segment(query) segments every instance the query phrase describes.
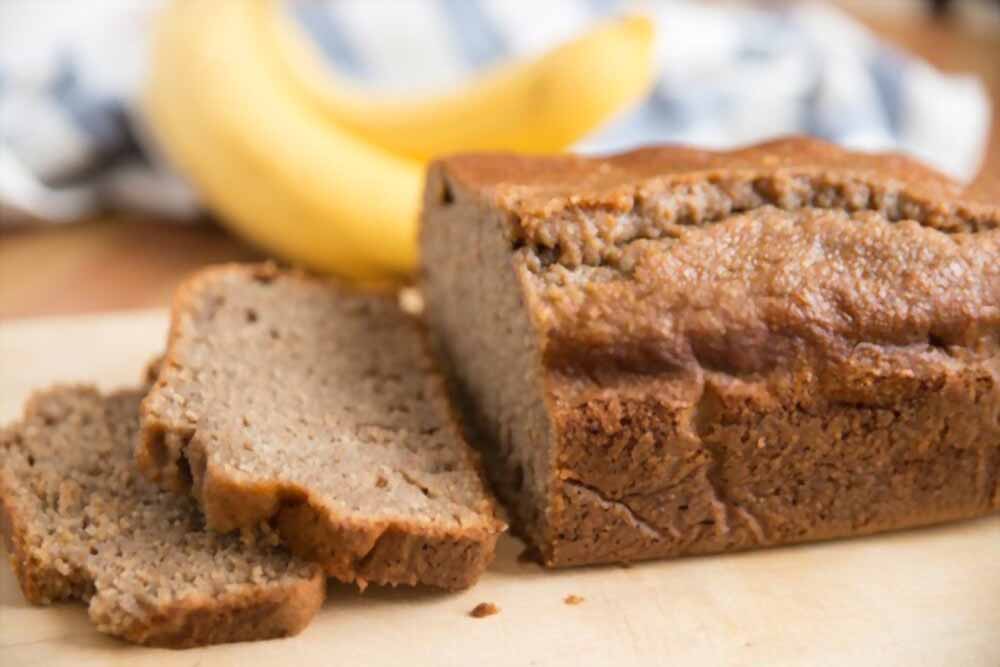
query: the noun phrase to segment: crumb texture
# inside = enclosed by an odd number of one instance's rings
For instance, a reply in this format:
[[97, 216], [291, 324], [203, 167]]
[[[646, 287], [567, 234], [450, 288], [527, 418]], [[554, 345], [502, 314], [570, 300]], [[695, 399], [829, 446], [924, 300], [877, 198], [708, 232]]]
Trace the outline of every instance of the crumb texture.
[[483, 618], [498, 614], [500, 611], [499, 607], [495, 604], [490, 602], [482, 602], [478, 604], [469, 612], [469, 616], [476, 618]]
[[175, 300], [169, 344], [156, 384], [144, 402], [139, 460], [144, 471], [165, 487], [196, 496], [211, 527], [224, 532], [270, 520], [294, 552], [323, 564], [328, 573], [345, 581], [416, 584], [458, 588], [471, 584], [492, 558], [496, 536], [503, 528], [480, 474], [479, 462], [457, 428], [416, 323], [388, 297], [349, 293], [326, 282], [264, 266], [232, 266], [206, 271], [182, 286]]
[[1000, 508], [1000, 207], [963, 200], [960, 186], [909, 159], [891, 155], [860, 155], [813, 140], [787, 139], [729, 153], [657, 147], [605, 158], [472, 155], [442, 159], [430, 168], [421, 235], [426, 317], [455, 393], [480, 439], [496, 488], [512, 509], [516, 525], [550, 565], [574, 565], [715, 552], [863, 534], [981, 515]]
[[179, 648], [207, 644], [288, 636], [301, 631], [322, 604], [326, 584], [319, 568], [293, 558], [267, 534], [223, 536], [207, 531], [194, 501], [162, 491], [137, 474], [131, 453], [137, 429], [140, 391], [122, 391], [104, 397], [91, 387], [62, 387], [36, 394], [27, 405], [24, 420], [0, 433], [0, 490], [6, 539], [16, 574], [27, 599], [45, 605], [65, 598], [88, 601], [90, 617], [99, 630], [138, 643]]

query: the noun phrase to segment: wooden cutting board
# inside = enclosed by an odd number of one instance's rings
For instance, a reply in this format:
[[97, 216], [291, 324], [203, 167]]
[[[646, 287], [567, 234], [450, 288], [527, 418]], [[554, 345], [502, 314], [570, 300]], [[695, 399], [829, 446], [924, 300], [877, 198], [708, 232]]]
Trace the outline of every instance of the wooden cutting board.
[[[1000, 515], [981, 520], [869, 538], [740, 554], [614, 567], [551, 571], [515, 561], [522, 544], [511, 538], [502, 539], [497, 560], [477, 586], [458, 595], [419, 590], [370, 589], [362, 595], [349, 586], [331, 584], [327, 603], [307, 631], [291, 639], [178, 651], [141, 649], [94, 632], [82, 604], [34, 607], [25, 603], [10, 569], [0, 563], [0, 666], [199, 665], [252, 667], [258, 665], [477, 665], [747, 665], [1000, 667]], [[167, 327], [163, 311], [0, 323], [0, 423], [16, 418], [29, 391], [56, 382], [94, 382], [106, 389], [137, 382], [142, 366], [162, 347]], [[499, 605], [499, 615], [473, 620], [466, 612], [483, 600]], [[585, 598], [581, 605], [565, 605], [568, 594]]]

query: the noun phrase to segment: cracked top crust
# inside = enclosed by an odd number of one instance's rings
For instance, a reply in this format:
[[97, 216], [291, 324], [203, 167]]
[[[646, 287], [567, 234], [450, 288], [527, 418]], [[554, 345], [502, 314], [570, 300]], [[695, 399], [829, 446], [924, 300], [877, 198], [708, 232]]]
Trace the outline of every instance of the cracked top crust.
[[641, 374], [697, 367], [736, 376], [758, 374], [804, 355], [813, 361], [852, 354], [858, 345], [913, 349], [916, 364], [926, 355], [994, 357], [1000, 345], [1000, 208], [961, 200], [961, 186], [904, 156], [854, 154], [813, 139], [784, 139], [730, 153], [677, 148], [649, 148], [606, 158], [477, 155], [449, 157], [433, 166], [431, 183], [437, 184], [443, 204], [458, 197], [472, 197], [501, 215], [547, 365], [570, 372], [605, 373], [616, 369]]
[[[497, 153], [456, 155], [437, 161], [431, 169], [444, 168], [450, 181], [462, 188], [480, 192], [502, 210], [515, 216], [510, 220], [525, 241], [547, 245], [535, 224], [573, 210], [600, 209], [622, 213], [641, 205], [669, 190], [674, 197], [687, 186], [696, 188], [711, 184], [734, 187], [744, 183], [760, 199], [785, 206], [809, 204], [800, 198], [806, 188], [817, 191], [813, 196], [818, 203], [838, 195], [838, 188], [858, 186], [847, 202], [848, 208], [899, 207], [907, 216], [919, 207], [942, 216], [947, 213], [966, 220], [982, 217], [984, 226], [997, 228], [997, 210], [983, 202], [962, 201], [962, 186], [915, 160], [896, 154], [860, 153], [847, 151], [823, 141], [801, 137], [780, 139], [733, 151], [713, 151], [678, 146], [648, 147], [602, 158], [572, 155], [530, 156]], [[685, 212], [696, 219], [705, 212], [695, 207]], [[752, 208], [753, 202], [746, 202], [741, 208]], [[753, 193], [733, 192], [737, 197]], [[903, 199], [894, 203], [892, 194]], [[453, 195], [442, 191], [442, 198]]]
[[[429, 583], [453, 588], [468, 584], [489, 561], [496, 536], [504, 528], [480, 476], [478, 460], [459, 434], [416, 325], [389, 297], [346, 293], [325, 282], [270, 267], [233, 265], [200, 273], [179, 290], [175, 300], [169, 344], [155, 386], [143, 404], [142, 439], [137, 455], [142, 470], [160, 483], [182, 493], [190, 489], [204, 509], [209, 525], [223, 532], [272, 518], [294, 551], [323, 563], [330, 574], [352, 582]], [[459, 559], [433, 572], [434, 559]]]
[[959, 186], [904, 157], [855, 155], [817, 141], [790, 139], [727, 153], [656, 147], [605, 158], [481, 155], [449, 157], [431, 167], [426, 187], [423, 250], [428, 316], [480, 428], [491, 437], [496, 484], [514, 509], [518, 529], [528, 535], [549, 565], [571, 565], [696, 554], [862, 534], [982, 514], [996, 508], [1000, 403], [1000, 220], [997, 207], [963, 200]]

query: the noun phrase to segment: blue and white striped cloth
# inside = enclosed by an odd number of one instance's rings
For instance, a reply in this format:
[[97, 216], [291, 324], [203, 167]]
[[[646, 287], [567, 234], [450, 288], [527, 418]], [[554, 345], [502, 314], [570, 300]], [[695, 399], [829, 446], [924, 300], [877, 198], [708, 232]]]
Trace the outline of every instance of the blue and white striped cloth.
[[[980, 82], [970, 77], [948, 76], [875, 40], [863, 27], [829, 6], [807, 3], [776, 9], [718, 7], [683, 1], [573, 0], [287, 0], [288, 7], [333, 66], [374, 89], [434, 92], [464, 79], [477, 70], [511, 58], [528, 57], [573, 36], [604, 15], [639, 9], [655, 17], [659, 29], [656, 56], [659, 73], [655, 87], [646, 102], [585, 139], [576, 149], [587, 152], [613, 151], [649, 142], [684, 142], [724, 148], [787, 133], [808, 133], [855, 148], [905, 150], [961, 180], [974, 176], [989, 133], [989, 101]], [[151, 23], [158, 0], [106, 0], [84, 3], [67, 0], [8, 0], [0, 5], [0, 202], [51, 221], [70, 221], [107, 209], [141, 211], [181, 219], [194, 217], [199, 209], [196, 197], [170, 169], [159, 163], [143, 137], [133, 100], [143, 76]]]

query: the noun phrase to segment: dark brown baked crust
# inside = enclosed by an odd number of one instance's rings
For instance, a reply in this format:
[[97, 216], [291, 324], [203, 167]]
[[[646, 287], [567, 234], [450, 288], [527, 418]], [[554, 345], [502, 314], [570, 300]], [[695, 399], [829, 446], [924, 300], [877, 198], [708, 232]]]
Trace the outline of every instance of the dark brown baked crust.
[[[905, 157], [849, 153], [813, 139], [787, 139], [727, 154], [680, 148], [651, 148], [608, 158], [457, 156], [434, 163], [428, 177], [422, 242], [428, 318], [464, 402], [491, 445], [495, 480], [516, 512], [520, 529], [539, 545], [547, 564], [566, 565], [702, 553], [861, 534], [980, 515], [1000, 507], [1000, 212], [994, 205], [962, 201], [960, 186]], [[451, 275], [489, 262], [448, 263], [446, 246], [482, 248], [489, 234], [502, 234], [508, 253], [506, 267], [530, 325], [547, 441], [519, 442], [495, 416], [482, 382], [469, 368], [460, 317], [475, 302], [457, 282], [490, 282], [481, 275]], [[524, 478], [534, 479], [537, 496], [525, 505]]]
[[[457, 590], [472, 585], [493, 559], [496, 540], [506, 527], [486, 486], [477, 453], [467, 445], [447, 403], [443, 381], [434, 368], [416, 322], [402, 313], [389, 295], [353, 293], [320, 279], [269, 265], [232, 264], [205, 269], [189, 279], [175, 294], [168, 342], [158, 378], [142, 406], [140, 435], [136, 453], [139, 468], [151, 479], [174, 492], [194, 494], [211, 528], [225, 532], [269, 522], [294, 554], [320, 564], [329, 576], [359, 584], [421, 584]], [[408, 383], [416, 389], [399, 405], [372, 400], [372, 377], [387, 388]], [[404, 490], [435, 510], [394, 513], [390, 499]], [[223, 359], [227, 345], [220, 340], [214, 351], [199, 343], [221, 337], [223, 333], [234, 335], [244, 347]], [[293, 338], [308, 343], [293, 355], [256, 355]], [[359, 508], [350, 494], [384, 488], [382, 502]], [[276, 301], [240, 300], [240, 291], [264, 295], [278, 289], [286, 296], [282, 313]], [[329, 363], [334, 355], [348, 356], [355, 375], [338, 376]], [[368, 408], [369, 424], [337, 423], [335, 417], [359, 415]], [[406, 463], [393, 466], [382, 454], [397, 449]], [[197, 376], [225, 378], [214, 384], [189, 381]], [[281, 421], [280, 427], [261, 432], [261, 423]], [[359, 337], [342, 341], [349, 324]], [[297, 455], [302, 449], [312, 452], [308, 464]], [[254, 310], [250, 323], [243, 319], [243, 308]], [[323, 469], [328, 479], [317, 479], [313, 472]], [[312, 319], [298, 328], [306, 312]], [[360, 430], [375, 434], [366, 440]], [[329, 315], [317, 322], [316, 313]]]

